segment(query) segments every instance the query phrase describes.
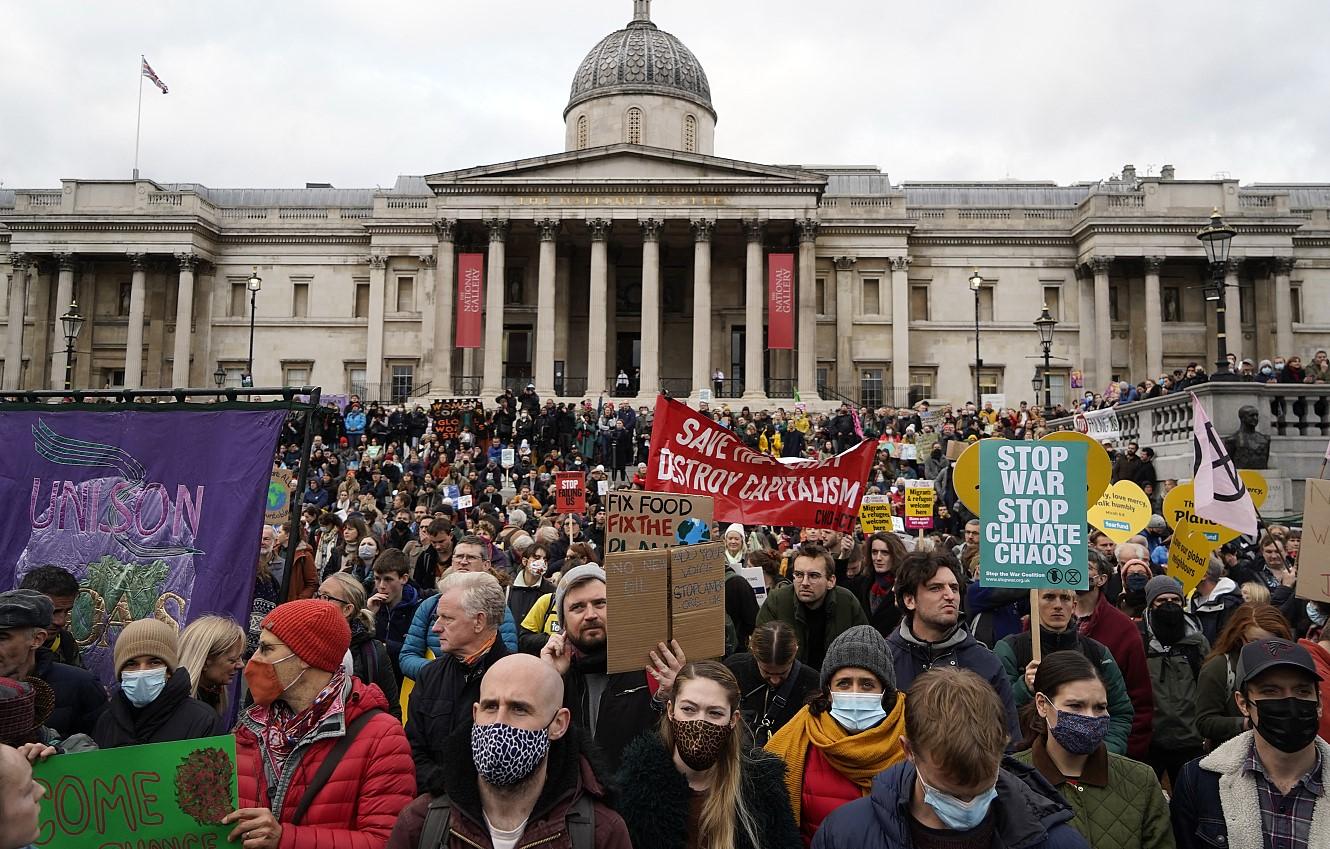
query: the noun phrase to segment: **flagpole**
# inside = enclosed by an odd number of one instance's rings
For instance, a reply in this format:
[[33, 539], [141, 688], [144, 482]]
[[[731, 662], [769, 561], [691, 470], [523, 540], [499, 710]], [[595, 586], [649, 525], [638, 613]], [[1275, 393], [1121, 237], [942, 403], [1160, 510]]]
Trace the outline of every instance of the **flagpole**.
[[141, 53], [140, 60], [140, 67], [138, 77], [139, 82], [138, 103], [136, 122], [135, 153], [134, 158], [133, 179], [138, 181], [139, 175], [139, 155], [140, 139], [142, 95], [143, 85], [142, 81], [144, 76], [143, 71], [143, 65], [145, 58]]

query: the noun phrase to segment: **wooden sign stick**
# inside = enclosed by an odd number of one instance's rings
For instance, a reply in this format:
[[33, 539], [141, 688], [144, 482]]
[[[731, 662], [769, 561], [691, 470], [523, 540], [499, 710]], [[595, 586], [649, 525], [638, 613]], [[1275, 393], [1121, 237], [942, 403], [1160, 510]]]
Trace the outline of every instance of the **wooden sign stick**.
[[1041, 661], [1041, 627], [1039, 611], [1039, 589], [1031, 589], [1030, 594], [1030, 623], [1032, 639], [1033, 661]]

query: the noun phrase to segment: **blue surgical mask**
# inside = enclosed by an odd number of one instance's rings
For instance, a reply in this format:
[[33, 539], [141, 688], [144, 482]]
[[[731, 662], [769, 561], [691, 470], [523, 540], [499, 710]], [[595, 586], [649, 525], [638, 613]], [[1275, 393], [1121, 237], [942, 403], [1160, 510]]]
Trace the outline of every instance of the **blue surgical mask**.
[[153, 669], [138, 671], [128, 671], [121, 674], [120, 688], [130, 703], [136, 707], [141, 708], [151, 704], [162, 692], [167, 680], [167, 671], [165, 666]]
[[861, 732], [873, 727], [882, 721], [887, 715], [882, 703], [883, 694], [875, 693], [832, 693], [830, 714], [843, 728], [853, 733]]
[[985, 819], [992, 801], [997, 797], [996, 787], [991, 788], [968, 802], [963, 802], [951, 795], [942, 792], [932, 787], [919, 776], [925, 789], [924, 802], [930, 806], [941, 821], [950, 829], [957, 831], [967, 831], [976, 827]]

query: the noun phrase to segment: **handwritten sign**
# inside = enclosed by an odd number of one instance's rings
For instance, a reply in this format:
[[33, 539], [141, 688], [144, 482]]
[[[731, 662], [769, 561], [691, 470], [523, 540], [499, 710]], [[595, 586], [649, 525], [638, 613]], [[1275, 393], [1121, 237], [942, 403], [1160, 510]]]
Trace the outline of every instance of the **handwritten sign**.
[[1305, 492], [1303, 526], [1296, 592], [1299, 598], [1315, 601], [1330, 602], [1330, 480], [1312, 479], [1305, 480]]
[[677, 547], [670, 550], [670, 587], [671, 593], [670, 636], [680, 644], [689, 659], [713, 659], [723, 657], [725, 624], [724, 591], [726, 558], [723, 542]]
[[905, 492], [905, 509], [904, 526], [909, 530], [917, 530], [932, 529], [934, 522], [933, 515], [936, 497], [932, 480], [907, 480]]
[[1167, 572], [1182, 583], [1184, 596], [1191, 593], [1198, 583], [1204, 578], [1207, 571], [1210, 554], [1218, 547], [1219, 543], [1210, 539], [1210, 534], [1204, 526], [1195, 525], [1185, 519], [1175, 527], [1169, 550]]
[[47, 791], [41, 802], [37, 847], [111, 849], [123, 847], [174, 846], [215, 849], [228, 846], [226, 838], [234, 826], [220, 824], [221, 818], [238, 807], [234, 736], [225, 736], [61, 755], [33, 765], [33, 779]]
[[888, 496], [880, 494], [870, 494], [863, 497], [861, 501], [859, 516], [860, 525], [863, 533], [868, 534], [891, 530], [892, 524], [891, 504]]
[[637, 491], [616, 491], [606, 494], [605, 544], [607, 553], [613, 553], [709, 542], [713, 515], [713, 500], [707, 496]]
[[583, 472], [556, 472], [555, 477], [555, 511], [562, 514], [586, 512], [586, 495], [584, 477]]
[[516, 451], [512, 448], [503, 448], [500, 453], [501, 455], [501, 466], [506, 469], [510, 469], [515, 465], [516, 459]]
[[265, 513], [265, 524], [273, 525], [289, 523], [290, 519], [290, 507], [292, 474], [288, 469], [278, 467], [274, 469], [268, 486]]
[[607, 671], [613, 673], [644, 669], [649, 660], [649, 653], [662, 641], [668, 641], [670, 624], [669, 560], [667, 549], [608, 552], [604, 558], [607, 608], [616, 611], [613, 635], [607, 641]]

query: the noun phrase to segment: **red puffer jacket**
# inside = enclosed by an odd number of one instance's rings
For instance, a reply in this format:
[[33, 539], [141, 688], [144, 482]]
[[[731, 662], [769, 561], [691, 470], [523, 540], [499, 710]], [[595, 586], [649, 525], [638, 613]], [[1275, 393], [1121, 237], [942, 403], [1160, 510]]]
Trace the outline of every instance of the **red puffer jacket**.
[[834, 811], [849, 802], [863, 797], [864, 793], [856, 784], [840, 774], [815, 746], [810, 745], [805, 762], [802, 787], [800, 832], [805, 846], [809, 845], [824, 820]]
[[[388, 705], [380, 689], [351, 678], [351, 693], [347, 696], [345, 718], [348, 724], [370, 708], [385, 711], [367, 721], [313, 802], [299, 826], [288, 825], [310, 781], [342, 735], [323, 738], [296, 752], [287, 765], [294, 772], [283, 779], [288, 783], [278, 819], [284, 826], [279, 849], [384, 849], [398, 815], [415, 797], [415, 773], [410, 748], [400, 723], [387, 712]], [[241, 807], [269, 807], [273, 788], [268, 787], [257, 736], [245, 717], [237, 729], [238, 788]]]

